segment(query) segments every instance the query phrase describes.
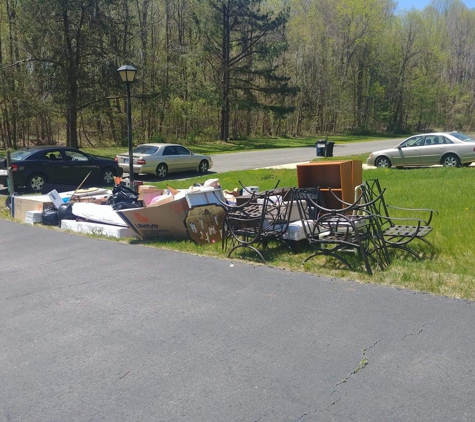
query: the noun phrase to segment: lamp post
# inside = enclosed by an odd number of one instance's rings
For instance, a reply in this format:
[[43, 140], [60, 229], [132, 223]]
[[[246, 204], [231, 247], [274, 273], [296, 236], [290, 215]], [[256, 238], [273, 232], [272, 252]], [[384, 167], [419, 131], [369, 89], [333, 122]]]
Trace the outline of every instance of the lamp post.
[[129, 166], [129, 180], [130, 188], [135, 190], [134, 183], [133, 163], [132, 142], [132, 130], [131, 109], [131, 105], [130, 84], [134, 81], [137, 70], [135, 67], [128, 65], [124, 65], [117, 69], [122, 79], [122, 81], [126, 83], [127, 95], [127, 115], [128, 137]]

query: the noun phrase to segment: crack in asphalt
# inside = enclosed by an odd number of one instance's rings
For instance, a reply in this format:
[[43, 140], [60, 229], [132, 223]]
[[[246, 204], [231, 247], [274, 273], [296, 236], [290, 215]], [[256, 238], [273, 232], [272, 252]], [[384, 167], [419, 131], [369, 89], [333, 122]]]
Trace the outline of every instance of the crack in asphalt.
[[398, 342], [401, 342], [407, 338], [413, 336], [421, 334], [426, 326], [439, 320], [441, 318], [438, 318], [433, 321], [428, 322], [422, 325], [418, 331], [419, 332], [407, 334], [402, 337]]
[[254, 421], [255, 422], [259, 422], [260, 420], [270, 414], [268, 413], [265, 414], [259, 417], [260, 418]]
[[[385, 339], [384, 338], [385, 337], [382, 338], [363, 350], [363, 357], [358, 367], [357, 367], [346, 377], [338, 383], [337, 382], [336, 387], [340, 386], [342, 384], [346, 383], [351, 377], [357, 373], [366, 366], [368, 365], [369, 361], [366, 355], [367, 351], [373, 348], [380, 342]], [[336, 388], [332, 393], [336, 392], [337, 390]]]
[[404, 335], [399, 341], [400, 342], [401, 342], [407, 338], [415, 335], [419, 335], [423, 330], [427, 323], [422, 325], [417, 333], [412, 333]]
[[[335, 389], [329, 394], [331, 395], [335, 393], [339, 392], [338, 387], [343, 384], [349, 381], [350, 378], [357, 373], [366, 366], [368, 365], [369, 361], [367, 357], [367, 352], [374, 347], [384, 339], [384, 337], [371, 344], [372, 345], [365, 348], [362, 353], [363, 357], [359, 365], [346, 377], [342, 380], [336, 384]], [[333, 406], [339, 402], [343, 397], [338, 397], [337, 399], [327, 405], [326, 407], [317, 409], [304, 413], [297, 419], [290, 421], [291, 422], [298, 422], [302, 420], [306, 416], [316, 413], [320, 412], [327, 411]]]

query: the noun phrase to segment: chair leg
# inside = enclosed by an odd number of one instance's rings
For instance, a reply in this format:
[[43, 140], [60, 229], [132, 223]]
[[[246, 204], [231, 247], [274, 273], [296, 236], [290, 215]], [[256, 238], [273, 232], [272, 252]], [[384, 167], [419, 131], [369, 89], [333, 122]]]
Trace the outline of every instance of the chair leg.
[[250, 245], [240, 244], [238, 244], [234, 246], [233, 247], [228, 254], [228, 257], [230, 257], [233, 251], [234, 251], [240, 248], [248, 248], [254, 251], [266, 265], [267, 263], [260, 251], [254, 247]]
[[335, 253], [331, 252], [322, 253], [322, 250], [320, 250], [311, 255], [304, 260], [303, 263], [307, 262], [310, 259], [319, 255], [328, 256], [330, 256], [343, 262], [351, 271], [355, 271], [355, 269], [346, 259], [339, 255]]

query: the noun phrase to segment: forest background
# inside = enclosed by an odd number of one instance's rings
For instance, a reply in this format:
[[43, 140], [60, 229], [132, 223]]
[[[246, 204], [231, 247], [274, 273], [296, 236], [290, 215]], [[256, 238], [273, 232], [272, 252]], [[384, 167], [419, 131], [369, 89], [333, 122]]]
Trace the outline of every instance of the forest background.
[[184, 141], [188, 144], [234, 138], [265, 136], [295, 137], [328, 134], [408, 133], [432, 128], [467, 131], [475, 130], [475, 9], [469, 9], [459, 0], [434, 0], [422, 10], [404, 10], [396, 13], [396, 2], [388, 0], [0, 0], [0, 148], [15, 148], [33, 144], [65, 143], [70, 146], [127, 146], [126, 89], [117, 72], [120, 65], [129, 64], [138, 68], [136, 81], [132, 85], [133, 138], [135, 142]]

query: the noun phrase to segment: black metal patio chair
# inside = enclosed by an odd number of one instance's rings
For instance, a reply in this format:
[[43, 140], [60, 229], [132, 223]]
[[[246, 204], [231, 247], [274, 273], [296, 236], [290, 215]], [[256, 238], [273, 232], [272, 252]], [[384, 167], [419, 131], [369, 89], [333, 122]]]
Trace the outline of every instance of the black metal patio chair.
[[267, 263], [259, 248], [267, 248], [270, 241], [275, 241], [286, 246], [291, 250], [286, 239], [283, 237], [288, 228], [292, 205], [292, 199], [293, 189], [284, 189], [274, 189], [261, 192], [253, 192], [245, 203], [237, 206], [228, 206], [224, 217], [223, 228], [223, 232], [227, 234], [223, 236], [223, 249], [226, 250], [230, 247], [228, 258], [235, 251], [240, 248], [246, 248], [255, 252], [264, 263]]
[[[363, 184], [364, 188], [363, 193], [364, 200], [370, 204], [370, 211], [377, 217], [379, 226], [381, 227], [382, 238], [387, 248], [394, 248], [403, 250], [420, 260], [419, 254], [410, 246], [411, 242], [418, 240], [423, 241], [433, 249], [433, 245], [425, 238], [433, 229], [430, 224], [434, 215], [438, 215], [438, 211], [426, 208], [406, 208], [387, 205], [384, 195], [386, 189], [382, 189], [378, 179], [369, 179]], [[394, 217], [393, 212], [397, 212], [400, 215], [408, 215], [408, 217]]]
[[334, 194], [335, 198], [342, 203], [342, 209], [334, 209], [326, 208], [319, 188], [301, 188], [294, 190], [293, 199], [297, 204], [305, 235], [310, 245], [314, 249], [314, 253], [305, 259], [304, 263], [313, 257], [321, 255], [333, 257], [344, 263], [350, 270], [355, 271], [355, 267], [348, 258], [348, 252], [359, 256], [363, 262], [366, 271], [370, 276], [373, 272], [369, 261], [374, 261], [383, 270], [389, 263], [388, 255], [384, 244], [381, 240], [381, 232], [377, 221], [369, 210], [369, 205], [364, 203], [362, 191], [352, 204], [345, 203]]

